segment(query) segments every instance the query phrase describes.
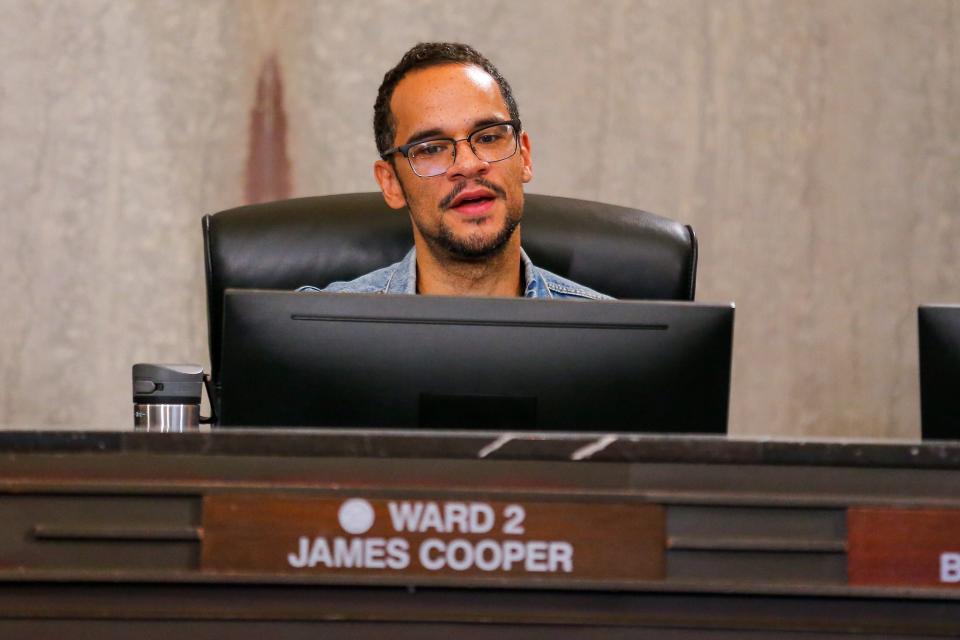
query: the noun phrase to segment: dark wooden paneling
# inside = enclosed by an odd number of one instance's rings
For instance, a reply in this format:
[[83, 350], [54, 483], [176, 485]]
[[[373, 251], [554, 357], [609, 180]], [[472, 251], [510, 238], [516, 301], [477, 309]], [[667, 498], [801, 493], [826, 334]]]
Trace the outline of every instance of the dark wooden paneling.
[[0, 494], [0, 569], [25, 571], [64, 570], [109, 572], [118, 570], [171, 571], [197, 569], [199, 554], [200, 499], [192, 496]]

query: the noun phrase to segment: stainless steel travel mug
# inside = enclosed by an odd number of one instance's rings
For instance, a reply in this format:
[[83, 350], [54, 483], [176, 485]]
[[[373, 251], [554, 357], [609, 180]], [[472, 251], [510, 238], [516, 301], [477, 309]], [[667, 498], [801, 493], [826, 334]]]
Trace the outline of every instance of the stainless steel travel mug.
[[134, 415], [134, 429], [140, 431], [174, 432], [193, 431], [199, 430], [200, 418], [200, 405], [203, 382], [203, 369], [198, 365], [172, 365], [145, 363], [134, 364], [132, 371]]

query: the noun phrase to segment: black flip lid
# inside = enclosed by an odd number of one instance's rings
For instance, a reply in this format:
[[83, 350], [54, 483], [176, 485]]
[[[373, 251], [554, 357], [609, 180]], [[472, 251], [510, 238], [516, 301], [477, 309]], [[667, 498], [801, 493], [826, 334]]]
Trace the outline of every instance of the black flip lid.
[[203, 382], [203, 370], [201, 366], [190, 364], [165, 364], [139, 363], [134, 365], [132, 370], [133, 386], [133, 399], [135, 403], [154, 404], [158, 403], [181, 404], [192, 404], [200, 402]]

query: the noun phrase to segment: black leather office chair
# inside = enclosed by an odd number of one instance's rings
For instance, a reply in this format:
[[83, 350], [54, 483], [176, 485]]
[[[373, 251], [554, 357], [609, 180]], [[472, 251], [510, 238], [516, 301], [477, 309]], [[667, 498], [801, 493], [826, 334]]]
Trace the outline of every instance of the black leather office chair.
[[[218, 392], [223, 292], [228, 288], [247, 288], [291, 290], [306, 284], [322, 287], [336, 280], [349, 280], [402, 259], [413, 243], [409, 218], [406, 212], [389, 209], [378, 192], [301, 198], [239, 207], [203, 217], [211, 370], [214, 392]], [[526, 194], [522, 233], [522, 246], [536, 265], [619, 299], [693, 300], [695, 291], [697, 243], [691, 227], [636, 209], [568, 198]]]

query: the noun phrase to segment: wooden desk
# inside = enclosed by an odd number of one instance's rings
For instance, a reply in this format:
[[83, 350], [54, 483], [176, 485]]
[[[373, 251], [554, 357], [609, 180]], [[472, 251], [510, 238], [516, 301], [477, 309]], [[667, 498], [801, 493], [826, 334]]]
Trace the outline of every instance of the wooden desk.
[[0, 432], [0, 637], [7, 638], [274, 638], [448, 638], [767, 638], [939, 638], [960, 636], [960, 565], [953, 574], [951, 553], [960, 551], [960, 444], [812, 443], [677, 437], [330, 431], [184, 433]]

